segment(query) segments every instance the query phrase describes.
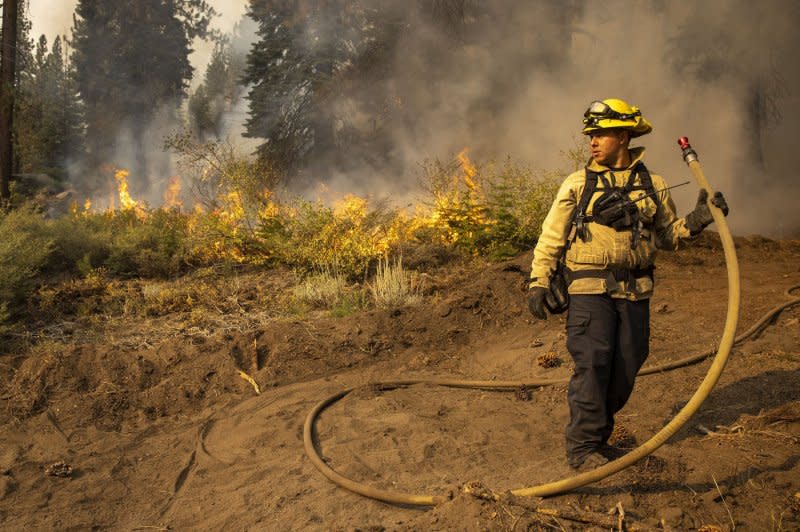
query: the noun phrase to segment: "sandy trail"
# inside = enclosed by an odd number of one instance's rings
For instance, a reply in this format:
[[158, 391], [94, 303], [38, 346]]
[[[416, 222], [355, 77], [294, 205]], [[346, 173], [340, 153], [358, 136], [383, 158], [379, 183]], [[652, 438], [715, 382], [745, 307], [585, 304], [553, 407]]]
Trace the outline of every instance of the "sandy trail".
[[[412, 377], [525, 379], [568, 377], [571, 363], [563, 345], [563, 319], [529, 324], [518, 288], [518, 275], [500, 265], [454, 280], [444, 297], [413, 311], [370, 313], [316, 323], [310, 335], [304, 327], [261, 331], [234, 340], [234, 345], [272, 348], [270, 364], [279, 364], [278, 340], [296, 353], [282, 366], [256, 368], [252, 375], [262, 382], [282, 376], [258, 396], [239, 377], [228, 339], [186, 353], [161, 348], [162, 367], [149, 351], [113, 352], [116, 360], [130, 360], [129, 369], [153, 359], [156, 377], [142, 386], [142, 378], [116, 381], [139, 383], [126, 392], [130, 406], [95, 417], [91, 405], [117, 393], [105, 384], [83, 392], [65, 387], [52, 392], [44, 409], [24, 419], [10, 418], [0, 433], [0, 521], [6, 530], [30, 529], [373, 530], [506, 530], [531, 521], [524, 510], [460, 496], [436, 509], [406, 508], [365, 499], [336, 486], [316, 471], [302, 450], [302, 424], [312, 406], [331, 393], [370, 382]], [[602, 482], [544, 502], [557, 508], [572, 505], [603, 513], [620, 501], [631, 518], [655, 527], [660, 521], [679, 529], [711, 524], [755, 530], [780, 522], [785, 531], [800, 525], [800, 504], [794, 494], [800, 490], [800, 308], [784, 312], [764, 334], [736, 348], [717, 388], [695, 418], [652, 457]], [[562, 433], [567, 417], [564, 385], [532, 390], [530, 401], [513, 394], [417, 385], [387, 392], [361, 387], [324, 412], [317, 426], [323, 457], [340, 473], [380, 488], [430, 494], [454, 492], [473, 479], [500, 491], [556, 480], [570, 474], [563, 457]], [[667, 261], [658, 271], [660, 285], [653, 303], [651, 364], [656, 364], [703, 350], [717, 341], [724, 317], [724, 267], [713, 248], [701, 248]], [[663, 426], [692, 394], [708, 368], [708, 363], [639, 379], [632, 400], [618, 416], [620, 444], [630, 446], [645, 440]], [[784, 288], [800, 281], [800, 245], [765, 250], [754, 245], [742, 249], [744, 297], [740, 331], [781, 299]], [[71, 478], [48, 477], [43, 470], [55, 461], [65, 461], [75, 469]], [[165, 401], [163, 416], [149, 419], [146, 401], [134, 402], [138, 395]], [[65, 360], [105, 360], [96, 346], [72, 352]], [[550, 353], [562, 363], [550, 368], [539, 366], [538, 357]], [[197, 392], [197, 382], [206, 382], [203, 395]], [[181, 393], [161, 397], [162, 388]]]

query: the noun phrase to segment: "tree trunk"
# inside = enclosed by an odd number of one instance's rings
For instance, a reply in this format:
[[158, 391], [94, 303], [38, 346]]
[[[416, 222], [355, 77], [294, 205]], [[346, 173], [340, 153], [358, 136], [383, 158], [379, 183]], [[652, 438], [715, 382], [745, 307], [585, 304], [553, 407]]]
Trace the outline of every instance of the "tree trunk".
[[3, 5], [2, 48], [2, 54], [0, 62], [0, 201], [5, 207], [10, 197], [10, 190], [9, 186], [13, 169], [13, 142], [12, 138], [15, 85], [15, 72], [17, 33], [17, 24], [18, 4], [17, 0], [4, 0]]
[[767, 114], [764, 90], [761, 80], [761, 76], [758, 76], [749, 89], [747, 106], [750, 123], [746, 126], [753, 133], [752, 137], [749, 141], [751, 162], [760, 170], [763, 170], [765, 164], [763, 152], [763, 136]]
[[148, 192], [150, 184], [148, 153], [145, 144], [146, 124], [141, 116], [134, 117], [134, 123], [132, 128], [133, 156], [131, 172], [131, 177], [129, 184], [132, 192], [138, 196], [142, 196]]

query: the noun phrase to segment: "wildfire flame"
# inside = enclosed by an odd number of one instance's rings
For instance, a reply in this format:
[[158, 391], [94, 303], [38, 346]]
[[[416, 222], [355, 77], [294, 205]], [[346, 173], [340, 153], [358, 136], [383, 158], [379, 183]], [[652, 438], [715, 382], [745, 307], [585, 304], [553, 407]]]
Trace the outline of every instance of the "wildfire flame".
[[128, 171], [124, 169], [120, 169], [115, 172], [115, 178], [118, 184], [118, 192], [121, 210], [126, 210], [130, 209], [137, 210], [141, 208], [139, 203], [132, 199], [129, 192], [127, 179], [129, 175]]
[[171, 177], [164, 194], [164, 203], [163, 208], [168, 209], [173, 208], [182, 209], [183, 205], [180, 199], [181, 185], [180, 178], [178, 175]]
[[449, 187], [443, 183], [433, 190], [434, 200], [434, 208], [428, 218], [429, 225], [443, 230], [449, 242], [454, 243], [460, 240], [473, 238], [475, 230], [493, 223], [486, 215], [486, 200], [482, 182], [481, 182], [477, 166], [472, 163], [468, 156], [469, 148], [464, 147], [456, 157], [456, 161], [461, 167], [453, 173]]
[[476, 187], [473, 178], [477, 173], [477, 169], [471, 162], [467, 154], [469, 148], [465, 148], [458, 154], [457, 159], [461, 164], [464, 171], [464, 183], [473, 191]]

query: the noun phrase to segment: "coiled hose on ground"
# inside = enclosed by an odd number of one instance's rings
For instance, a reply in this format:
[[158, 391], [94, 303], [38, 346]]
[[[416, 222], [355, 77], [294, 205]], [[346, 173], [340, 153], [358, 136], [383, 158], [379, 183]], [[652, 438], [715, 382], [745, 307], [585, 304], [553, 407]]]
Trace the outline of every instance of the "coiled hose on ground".
[[[594, 470], [553, 482], [531, 487], [526, 487], [510, 490], [513, 496], [547, 496], [559, 494], [601, 480], [630, 466], [653, 452], [680, 429], [699, 408], [718, 381], [733, 345], [757, 333], [778, 313], [791, 306], [800, 304], [800, 297], [792, 298], [791, 292], [800, 289], [800, 285], [790, 287], [785, 294], [792, 299], [771, 309], [756, 323], [738, 337], [734, 337], [738, 319], [740, 298], [739, 268], [733, 240], [722, 212], [709, 202], [709, 206], [723, 245], [728, 273], [728, 302], [726, 322], [717, 353], [704, 379], [692, 397], [667, 425], [640, 446], [629, 453]], [[304, 426], [304, 448], [309, 458], [317, 469], [332, 482], [358, 494], [389, 503], [420, 506], [433, 506], [449, 500], [450, 495], [422, 495], [379, 489], [345, 477], [328, 466], [321, 457], [315, 442], [315, 423], [321, 412], [357, 388], [350, 388], [331, 395], [317, 404], [307, 415]], [[535, 387], [567, 383], [569, 379], [541, 379], [528, 382], [442, 379], [412, 379], [367, 384], [377, 390], [389, 390], [419, 384], [486, 390], [518, 390], [520, 386]], [[699, 186], [708, 190], [710, 199], [714, 194], [687, 139], [683, 138], [678, 142]], [[653, 374], [685, 366], [703, 360], [713, 354], [712, 350], [661, 365], [643, 368], [638, 375]]]

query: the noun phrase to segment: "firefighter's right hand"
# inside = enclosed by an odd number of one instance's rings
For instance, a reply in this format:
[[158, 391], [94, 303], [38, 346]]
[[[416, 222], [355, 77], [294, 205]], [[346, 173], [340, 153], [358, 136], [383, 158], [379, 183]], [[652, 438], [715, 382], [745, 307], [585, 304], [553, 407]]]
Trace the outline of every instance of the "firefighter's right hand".
[[541, 320], [545, 320], [547, 317], [545, 306], [545, 298], [548, 293], [548, 289], [536, 286], [530, 288], [528, 295], [528, 309], [534, 317]]

